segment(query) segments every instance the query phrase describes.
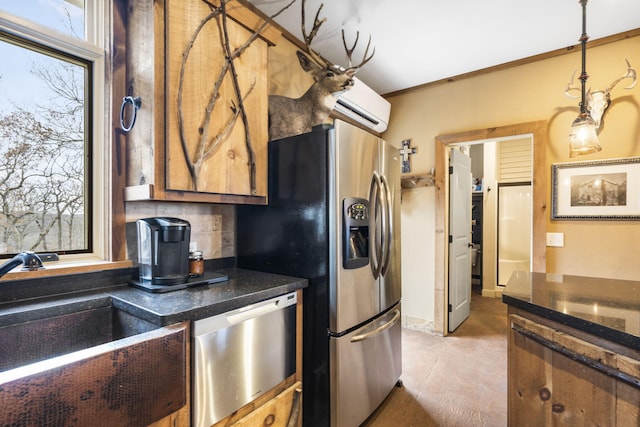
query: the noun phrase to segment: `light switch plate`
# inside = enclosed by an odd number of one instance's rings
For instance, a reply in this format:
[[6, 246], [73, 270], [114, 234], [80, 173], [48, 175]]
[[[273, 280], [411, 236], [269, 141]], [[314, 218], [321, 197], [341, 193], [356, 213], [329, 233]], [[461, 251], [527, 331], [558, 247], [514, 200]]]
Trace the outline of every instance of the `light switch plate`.
[[551, 247], [564, 247], [564, 233], [552, 233], [548, 232], [550, 233], [546, 233], [546, 246]]

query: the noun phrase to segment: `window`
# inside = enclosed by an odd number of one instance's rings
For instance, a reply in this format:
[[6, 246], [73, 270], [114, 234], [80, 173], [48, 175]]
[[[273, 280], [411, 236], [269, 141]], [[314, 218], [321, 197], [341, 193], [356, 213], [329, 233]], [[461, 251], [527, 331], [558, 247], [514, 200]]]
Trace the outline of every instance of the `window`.
[[105, 259], [101, 228], [105, 218], [103, 204], [105, 167], [104, 144], [104, 52], [99, 35], [103, 26], [99, 19], [100, 1], [91, 0], [85, 9], [85, 0], [10, 1], [0, 0], [0, 56], [3, 60], [0, 66], [0, 257], [9, 257], [26, 250], [64, 254], [90, 254]]

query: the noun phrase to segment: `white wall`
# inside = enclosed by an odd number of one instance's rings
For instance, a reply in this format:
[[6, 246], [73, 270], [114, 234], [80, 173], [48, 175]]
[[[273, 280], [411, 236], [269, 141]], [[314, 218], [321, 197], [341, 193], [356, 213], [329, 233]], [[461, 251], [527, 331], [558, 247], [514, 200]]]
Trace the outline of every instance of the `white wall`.
[[[537, 166], [545, 171], [546, 185], [545, 212], [537, 212], [546, 218], [546, 232], [564, 232], [564, 247], [547, 247], [543, 261], [547, 272], [631, 280], [637, 280], [640, 274], [636, 251], [619, 251], [620, 247], [636, 247], [640, 239], [640, 223], [636, 221], [551, 221], [549, 213], [551, 206], [551, 164], [574, 161], [568, 157], [568, 130], [579, 111], [578, 102], [565, 98], [564, 90], [571, 74], [580, 63], [580, 52], [575, 50], [565, 55], [547, 58], [534, 62], [424, 87], [388, 97], [391, 104], [391, 116], [388, 129], [383, 136], [385, 140], [398, 142], [404, 139], [411, 139], [418, 152], [412, 156], [412, 174], [426, 174], [436, 165], [435, 152], [435, 137], [442, 135], [513, 125], [543, 120], [547, 120], [546, 145], [538, 147], [545, 151], [545, 163]], [[628, 91], [618, 86], [600, 134], [602, 152], [577, 160], [582, 161], [640, 156], [640, 84]], [[640, 64], [640, 36], [634, 35], [617, 41], [589, 48], [589, 86], [594, 89], [604, 88], [625, 71], [624, 58], [628, 58], [631, 64]], [[410, 204], [403, 204], [403, 216], [408, 212], [418, 212], [421, 217], [433, 219], [435, 207], [429, 205], [423, 213]], [[423, 262], [431, 262], [434, 249], [416, 242], [415, 250], [424, 252]], [[444, 295], [440, 294], [438, 298], [444, 301]]]
[[432, 208], [435, 204], [435, 187], [417, 187], [402, 190], [401, 240], [402, 262], [402, 326], [426, 332], [433, 332], [434, 310], [434, 276], [433, 272], [435, 267], [435, 214]]

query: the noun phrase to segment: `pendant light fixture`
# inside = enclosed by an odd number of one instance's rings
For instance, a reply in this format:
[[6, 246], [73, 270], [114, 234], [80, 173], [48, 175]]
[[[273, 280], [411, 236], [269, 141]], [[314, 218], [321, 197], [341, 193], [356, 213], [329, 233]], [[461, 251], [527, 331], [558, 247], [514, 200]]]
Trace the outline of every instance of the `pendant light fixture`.
[[580, 112], [578, 116], [572, 123], [570, 135], [570, 157], [595, 153], [601, 151], [601, 148], [597, 134], [597, 126], [588, 109], [586, 97], [586, 81], [589, 77], [586, 71], [586, 45], [589, 38], [586, 32], [586, 7], [588, 0], [578, 0], [582, 7], [582, 34], [580, 38], [582, 53], [582, 71], [579, 78], [581, 82], [581, 91]]

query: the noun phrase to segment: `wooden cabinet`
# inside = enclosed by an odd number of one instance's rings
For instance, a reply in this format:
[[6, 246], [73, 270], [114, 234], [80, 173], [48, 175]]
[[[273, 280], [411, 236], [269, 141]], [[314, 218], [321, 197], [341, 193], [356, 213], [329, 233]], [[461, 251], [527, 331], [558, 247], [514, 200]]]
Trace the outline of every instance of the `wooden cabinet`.
[[219, 422], [216, 426], [250, 427], [257, 426], [286, 427], [296, 427], [301, 426], [301, 400], [302, 386], [300, 382], [296, 383], [262, 405], [257, 407], [247, 415], [233, 422], [233, 419]]
[[548, 320], [510, 306], [509, 310], [508, 399], [508, 417], [510, 426], [573, 425], [596, 425], [619, 426], [640, 425], [640, 354], [634, 350]]
[[271, 27], [261, 27], [263, 20], [238, 1], [226, 1], [224, 9], [215, 2], [193, 0], [141, 0], [129, 2], [126, 41], [127, 95], [142, 98], [135, 124], [126, 137], [127, 172], [125, 200], [177, 200], [182, 201], [265, 204], [267, 195], [268, 89], [267, 49], [282, 35]]
[[190, 405], [188, 404], [181, 409], [163, 418], [148, 426], [149, 427], [186, 427], [190, 425]]

